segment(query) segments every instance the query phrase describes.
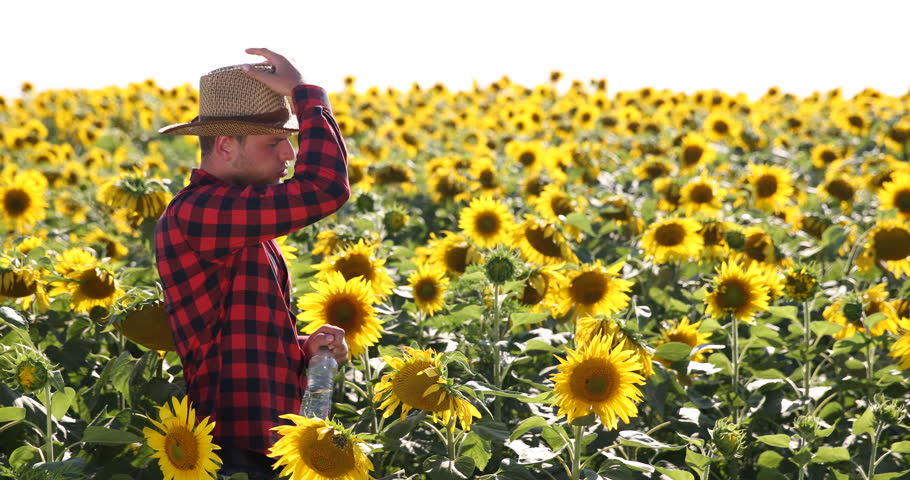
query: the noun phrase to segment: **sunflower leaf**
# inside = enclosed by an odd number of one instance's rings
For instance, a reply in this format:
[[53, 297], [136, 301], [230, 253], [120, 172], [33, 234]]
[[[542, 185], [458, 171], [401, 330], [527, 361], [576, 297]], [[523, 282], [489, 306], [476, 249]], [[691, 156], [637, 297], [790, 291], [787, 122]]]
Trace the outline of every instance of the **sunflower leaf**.
[[581, 213], [577, 212], [573, 212], [566, 215], [566, 224], [577, 227], [585, 233], [591, 235], [595, 235], [594, 231], [592, 230], [591, 225], [589, 218], [585, 215]]
[[98, 426], [87, 426], [81, 441], [84, 443], [93, 443], [107, 445], [120, 445], [143, 442], [143, 438], [130, 432]]
[[862, 415], [853, 423], [852, 434], [858, 436], [867, 433], [871, 435], [874, 431], [874, 425], [875, 421], [873, 411], [871, 407], [868, 407]]
[[472, 430], [468, 434], [461, 445], [461, 452], [464, 456], [468, 456], [472, 458], [477, 468], [481, 470], [485, 469], [489, 461], [492, 457], [491, 448], [491, 442], [483, 438]]
[[539, 313], [515, 313], [510, 316], [513, 330], [517, 327], [529, 324], [534, 324], [541, 323], [548, 318], [549, 314]]
[[551, 459], [557, 456], [560, 452], [555, 452], [547, 447], [531, 447], [520, 440], [516, 440], [505, 443], [507, 447], [517, 454], [519, 464], [537, 464]]
[[770, 306], [767, 311], [774, 316], [795, 321], [799, 320], [798, 319], [798, 311], [797, 307], [793, 306]]
[[63, 418], [76, 396], [76, 391], [70, 387], [65, 387], [64, 391], [58, 391], [53, 394], [51, 403], [52, 407], [51, 408], [52, 416], [58, 420]]
[[689, 345], [681, 342], [669, 342], [661, 345], [655, 350], [654, 355], [657, 357], [673, 362], [679, 361], [687, 359], [692, 349]]
[[25, 419], [26, 415], [26, 410], [22, 407], [0, 407], [0, 422], [8, 422], [21, 420]]
[[626, 459], [620, 456], [614, 455], [609, 449], [601, 452], [606, 458], [612, 461], [617, 462], [634, 471], [638, 471], [642, 472], [651, 473], [655, 471], [654, 467], [645, 463], [638, 462]]
[[886, 314], [881, 312], [879, 312], [869, 316], [865, 319], [866, 326], [871, 329], [875, 327], [879, 322], [888, 318]]
[[619, 431], [620, 444], [630, 446], [647, 448], [657, 450], [679, 450], [685, 448], [685, 445], [672, 445], [665, 443], [659, 441], [642, 432], [630, 430]]
[[549, 422], [541, 416], [534, 416], [524, 420], [513, 430], [509, 436], [509, 441], [515, 440], [534, 428], [542, 428], [548, 426]]
[[811, 463], [833, 463], [843, 461], [849, 461], [851, 457], [849, 451], [844, 447], [831, 447], [821, 446], [811, 459]]
[[654, 467], [657, 471], [673, 480], [694, 480], [695, 477], [690, 473], [686, 471], [680, 470], [670, 469], [662, 467]]
[[843, 329], [845, 327], [843, 325], [839, 325], [835, 323], [827, 321], [812, 321], [810, 324], [810, 330], [814, 333], [819, 336], [829, 335], [833, 335]]

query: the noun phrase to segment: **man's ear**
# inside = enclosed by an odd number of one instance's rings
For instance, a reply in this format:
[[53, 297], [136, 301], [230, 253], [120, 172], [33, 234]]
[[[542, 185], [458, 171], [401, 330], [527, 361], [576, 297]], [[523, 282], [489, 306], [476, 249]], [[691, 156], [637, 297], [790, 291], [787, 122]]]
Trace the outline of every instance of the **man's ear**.
[[236, 152], [239, 143], [233, 137], [227, 136], [216, 136], [213, 149], [220, 158], [231, 159]]

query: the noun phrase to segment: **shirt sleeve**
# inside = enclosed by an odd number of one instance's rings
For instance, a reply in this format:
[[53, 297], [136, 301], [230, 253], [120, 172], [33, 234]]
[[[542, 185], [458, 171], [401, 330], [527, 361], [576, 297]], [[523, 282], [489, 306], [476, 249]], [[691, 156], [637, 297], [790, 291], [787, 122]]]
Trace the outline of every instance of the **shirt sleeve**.
[[311, 85], [300, 85], [293, 90], [294, 108], [299, 124], [299, 146], [293, 176], [281, 184], [262, 186], [237, 186], [222, 184], [210, 185], [200, 188], [184, 200], [174, 213], [189, 245], [202, 256], [213, 259], [229, 254], [237, 249], [288, 234], [331, 214], [341, 207], [351, 195], [347, 173], [347, 153], [339, 127], [333, 117], [326, 92], [322, 88]]

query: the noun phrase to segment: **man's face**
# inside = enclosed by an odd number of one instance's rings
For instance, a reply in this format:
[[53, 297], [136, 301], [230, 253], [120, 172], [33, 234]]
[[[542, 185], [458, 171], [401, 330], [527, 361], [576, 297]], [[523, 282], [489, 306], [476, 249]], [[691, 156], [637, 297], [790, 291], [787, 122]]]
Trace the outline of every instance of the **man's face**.
[[241, 185], [261, 186], [280, 183], [281, 179], [288, 174], [289, 163], [295, 158], [295, 153], [289, 139], [291, 134], [255, 135], [247, 136], [244, 142], [236, 144], [236, 153], [231, 163], [234, 183]]

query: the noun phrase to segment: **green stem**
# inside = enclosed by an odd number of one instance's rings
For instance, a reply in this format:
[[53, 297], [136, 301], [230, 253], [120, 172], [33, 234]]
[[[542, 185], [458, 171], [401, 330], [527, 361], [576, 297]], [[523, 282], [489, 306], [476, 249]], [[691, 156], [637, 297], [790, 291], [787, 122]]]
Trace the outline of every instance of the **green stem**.
[[373, 430], [375, 434], [379, 435], [378, 414], [375, 403], [373, 402], [374, 392], [374, 383], [373, 374], [370, 362], [369, 352], [369, 348], [365, 348], [362, 354], [361, 359], [364, 365], [364, 372], [367, 389], [367, 401], [371, 408], [372, 414]]
[[739, 409], [735, 402], [739, 399], [739, 366], [738, 333], [738, 321], [736, 316], [730, 314], [732, 331], [732, 357], [733, 379], [733, 384], [734, 400], [732, 404], [735, 424], [739, 424]]
[[803, 381], [804, 391], [805, 410], [807, 415], [812, 411], [810, 394], [811, 374], [811, 361], [810, 350], [812, 347], [811, 342], [810, 319], [810, 312], [808, 302], [803, 302], [803, 317], [804, 339], [804, 377]]
[[52, 405], [51, 386], [48, 384], [45, 388], [46, 432], [45, 430], [46, 450], [46, 455], [45, 462], [54, 462], [53, 445], [53, 440], [54, 434], [53, 430], [52, 409]]
[[583, 431], [584, 427], [579, 425], [574, 426], [575, 445], [572, 454], [572, 465], [571, 480], [579, 480], [581, 472], [581, 460], [583, 444]]
[[[499, 349], [499, 345], [501, 333], [500, 325], [501, 321], [500, 316], [500, 307], [499, 302], [500, 286], [493, 284], [493, 316], [492, 320], [493, 342], [493, 376], [494, 384], [497, 388], [502, 389], [503, 380], [501, 370], [501, 353]], [[494, 419], [498, 421], [502, 418], [502, 403], [498, 395], [494, 400]]]
[[445, 428], [446, 432], [446, 440], [449, 458], [453, 466], [456, 459], [456, 453], [454, 433], [453, 431], [454, 429], [455, 415], [452, 415], [448, 423]]
[[418, 310], [417, 315], [416, 321], [417, 333], [417, 343], [420, 348], [423, 349], [425, 348], [423, 326], [425, 315], [422, 311]]
[[874, 478], [875, 472], [877, 465], [876, 460], [877, 446], [880, 436], [882, 432], [883, 427], [881, 424], [876, 426], [871, 439], [872, 440], [869, 464], [869, 470], [867, 476], [870, 479]]

